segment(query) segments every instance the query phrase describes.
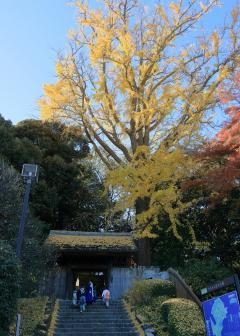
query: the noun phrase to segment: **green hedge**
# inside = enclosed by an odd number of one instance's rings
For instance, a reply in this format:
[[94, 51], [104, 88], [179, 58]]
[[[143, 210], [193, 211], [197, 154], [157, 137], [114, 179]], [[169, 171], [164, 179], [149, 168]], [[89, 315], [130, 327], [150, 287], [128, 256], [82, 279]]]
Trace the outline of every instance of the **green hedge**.
[[205, 336], [205, 328], [201, 312], [198, 306], [193, 302], [188, 300], [172, 298], [175, 296], [175, 288], [172, 282], [168, 281], [159, 280], [152, 279], [154, 280], [144, 280], [135, 282], [132, 288], [128, 292], [127, 297], [130, 304], [135, 307], [136, 313], [140, 315], [145, 323], [149, 323], [154, 327], [157, 336]]
[[8, 335], [9, 327], [16, 314], [16, 308], [17, 300], [19, 293], [21, 277], [21, 271], [19, 262], [11, 246], [7, 244], [7, 242], [0, 240], [0, 336]]
[[171, 298], [168, 296], [161, 296], [154, 299], [147, 305], [142, 305], [136, 306], [136, 308], [137, 314], [138, 314], [143, 318], [144, 322], [149, 323], [155, 324], [159, 321], [157, 320], [162, 320], [161, 306], [163, 302], [164, 302]]
[[203, 319], [202, 314], [198, 306], [194, 302], [184, 299], [174, 298], [166, 301], [162, 303], [161, 307], [162, 315], [164, 319], [168, 326], [169, 332], [171, 336], [204, 336], [206, 335], [205, 331], [205, 327]]
[[128, 299], [129, 301], [132, 306], [139, 305], [146, 305], [151, 303], [152, 299], [162, 296], [173, 297], [175, 296], [175, 287], [172, 282], [158, 279], [148, 279], [150, 280], [146, 280], [136, 281], [133, 286], [129, 291], [127, 295], [128, 295]]
[[[21, 315], [21, 336], [34, 336], [35, 331], [37, 326], [43, 322], [45, 315], [45, 310], [48, 299], [47, 297], [38, 297], [34, 298], [22, 298], [18, 300], [18, 311]], [[15, 335], [15, 323], [13, 322], [12, 324], [11, 331], [10, 335], [13, 336]]]

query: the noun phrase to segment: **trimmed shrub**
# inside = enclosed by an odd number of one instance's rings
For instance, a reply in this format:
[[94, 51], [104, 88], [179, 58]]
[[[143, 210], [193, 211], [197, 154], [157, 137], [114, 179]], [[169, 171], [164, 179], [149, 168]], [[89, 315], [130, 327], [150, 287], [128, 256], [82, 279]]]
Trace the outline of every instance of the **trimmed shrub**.
[[161, 311], [161, 307], [162, 303], [169, 299], [169, 296], [160, 296], [151, 300], [151, 302], [147, 305], [143, 305], [135, 306], [135, 313], [140, 317], [141, 321], [147, 324], [149, 324], [154, 328], [156, 336], [170, 336], [167, 332], [167, 325], [163, 319]]
[[128, 297], [130, 304], [134, 306], [137, 305], [146, 305], [151, 303], [152, 299], [162, 296], [172, 297], [175, 296], [175, 287], [173, 283], [169, 281], [157, 279], [151, 279], [147, 280], [144, 280], [136, 281], [131, 289], [130, 289], [128, 293]]
[[17, 301], [19, 293], [20, 275], [20, 266], [17, 258], [11, 247], [7, 242], [0, 240], [0, 335], [8, 335], [9, 327], [16, 313], [16, 309]]
[[206, 335], [205, 331], [205, 327], [203, 319], [202, 314], [198, 306], [194, 302], [184, 299], [174, 298], [168, 300], [164, 302], [161, 306], [162, 315], [165, 321], [168, 325], [169, 332], [171, 336], [204, 336]]
[[229, 276], [233, 273], [221, 263], [212, 258], [205, 260], [193, 259], [189, 260], [185, 267], [178, 271], [185, 280], [187, 284], [191, 286], [193, 290], [197, 295], [200, 294], [200, 289], [212, 284]]
[[151, 300], [151, 304], [138, 306], [136, 308], [137, 315], [138, 314], [141, 316], [145, 323], [149, 323], [155, 326], [153, 327], [156, 328], [163, 320], [161, 311], [161, 307], [162, 303], [171, 298], [168, 296], [161, 296]]

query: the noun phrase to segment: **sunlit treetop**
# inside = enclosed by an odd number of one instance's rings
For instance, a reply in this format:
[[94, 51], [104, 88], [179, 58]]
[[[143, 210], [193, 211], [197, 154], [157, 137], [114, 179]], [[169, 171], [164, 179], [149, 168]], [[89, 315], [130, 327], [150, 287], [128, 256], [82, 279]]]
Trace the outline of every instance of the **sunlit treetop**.
[[[145, 169], [150, 173], [147, 162], [151, 162], [151, 156], [156, 157], [176, 152], [179, 166], [188, 161], [182, 149], [198, 141], [201, 127], [209, 121], [209, 112], [214, 110], [218, 100], [216, 93], [217, 88], [239, 61], [239, 9], [233, 9], [231, 24], [207, 35], [202, 31], [196, 29], [204, 16], [218, 5], [218, 0], [198, 1], [174, 1], [165, 6], [157, 4], [148, 10], [137, 0], [119, 0], [113, 1], [103, 0], [98, 9], [91, 9], [86, 2], [75, 2], [78, 12], [78, 30], [69, 32], [69, 52], [59, 57], [56, 65], [57, 83], [44, 86], [44, 95], [40, 102], [42, 119], [56, 118], [77, 124], [87, 136], [101, 160], [110, 170], [119, 168], [119, 173], [114, 170], [115, 177], [111, 182], [129, 194], [132, 190], [124, 189], [124, 175], [121, 169], [131, 167], [138, 157], [144, 159], [144, 152], [149, 154]], [[128, 198], [129, 206], [133, 205], [139, 197], [144, 197], [144, 189], [151, 199], [152, 209], [154, 204], [158, 211], [160, 205], [168, 212], [178, 200], [177, 194], [170, 200], [165, 196], [154, 201], [153, 194], [149, 195], [148, 189], [145, 184], [143, 189]], [[176, 183], [175, 165], [168, 165], [168, 178], [167, 185], [173, 189], [170, 194], [174, 194], [173, 179]], [[143, 179], [136, 166], [132, 172], [133, 179]], [[151, 190], [161, 189], [159, 181], [157, 187], [151, 186]], [[157, 210], [151, 212], [151, 216], [155, 216]], [[159, 170], [163, 169], [160, 163]], [[143, 154], [138, 156], [139, 151]]]

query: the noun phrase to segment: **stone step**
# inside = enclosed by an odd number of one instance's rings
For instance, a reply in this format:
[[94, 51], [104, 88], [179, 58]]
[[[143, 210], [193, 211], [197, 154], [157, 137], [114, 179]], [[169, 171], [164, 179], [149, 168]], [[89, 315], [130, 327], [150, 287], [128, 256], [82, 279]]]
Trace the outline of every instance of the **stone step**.
[[[69, 308], [73, 309], [78, 306], [76, 305], [69, 304], [65, 305], [60, 305], [58, 306], [62, 309], [69, 309]], [[104, 303], [102, 302], [99, 303], [87, 304], [88, 307], [103, 307], [104, 305]], [[119, 304], [118, 305], [114, 304], [110, 301], [110, 303], [111, 307], [116, 308], [122, 309], [121, 308], [124, 306]]]
[[[88, 311], [92, 311], [94, 312], [110, 310], [114, 312], [125, 311], [125, 308], [115, 308], [111, 307], [111, 305], [108, 307], [107, 307], [104, 305], [97, 307], [92, 307], [86, 306], [86, 308]], [[78, 306], [74, 308], [67, 308], [61, 309], [63, 308], [58, 309], [58, 312], [77, 312], [79, 310], [80, 306]]]
[[[112, 318], [98, 318], [94, 319], [94, 322], [97, 323], [124, 323], [129, 322], [129, 320], [128, 318], [120, 319], [116, 317]], [[87, 320], [89, 321], [90, 320], [85, 318], [87, 317], [81, 316], [80, 315], [79, 319], [70, 319], [72, 318], [67, 319], [63, 319], [60, 317], [59, 316], [56, 320], [57, 323], [62, 322], [71, 323], [75, 323], [80, 322], [78, 323], [83, 323]], [[84, 313], [81, 314], [84, 315]]]
[[60, 324], [55, 324], [55, 329], [59, 329], [63, 328], [71, 330], [74, 329], [90, 329], [88, 330], [97, 329], [102, 330], [102, 328], [113, 328], [122, 329], [133, 328], [135, 327], [131, 324], [113, 324], [101, 323], [96, 323], [96, 325], [90, 326], [86, 324], [74, 324], [74, 325], [62, 323]]
[[[119, 313], [126, 312], [126, 310], [122, 309], [111, 309], [111, 307], [107, 308], [105, 307], [99, 308], [101, 309], [97, 308], [91, 309], [93, 308], [86, 307], [86, 311], [90, 313], [103, 313], [109, 311], [110, 311], [117, 314]], [[75, 314], [79, 312], [80, 308], [79, 306], [77, 309], [71, 310], [58, 310], [58, 313], [63, 314], [67, 313], [70, 314]]]
[[60, 318], [66, 318], [77, 319], [81, 316], [80, 315], [84, 314], [86, 318], [86, 315], [88, 319], [99, 318], [112, 318], [117, 317], [118, 319], [127, 318], [129, 318], [128, 317], [127, 313], [115, 314], [110, 312], [108, 313], [100, 313], [98, 314], [87, 312], [86, 311], [82, 313], [80, 311], [76, 314], [60, 314], [58, 315], [62, 317]]
[[113, 326], [111, 327], [102, 325], [101, 327], [99, 326], [91, 326], [93, 327], [88, 326], [82, 327], [84, 326], [78, 327], [56, 327], [56, 332], [76, 332], [80, 331], [87, 332], [85, 331], [94, 332], [103, 332], [107, 330], [109, 332], [115, 332], [113, 331], [120, 332], [133, 332], [136, 330], [132, 327], [125, 327]]
[[[61, 306], [60, 304], [59, 308], [63, 310], [66, 309], [70, 309], [74, 310], [78, 308], [79, 306], [79, 304], [75, 305], [71, 305]], [[100, 309], [106, 306], [105, 305], [102, 301], [101, 304], [96, 304], [88, 305], [87, 303], [87, 307], [91, 309], [91, 308], [95, 309], [93, 308], [100, 308]], [[113, 305], [110, 301], [110, 307], [111, 305], [112, 309], [121, 309], [125, 306], [119, 305]]]
[[91, 336], [139, 336], [137, 332], [115, 332], [117, 331], [111, 332], [106, 331], [102, 332], [85, 332], [79, 331], [75, 333], [69, 332], [54, 332], [54, 336]]
[[[126, 314], [128, 313], [124, 310], [115, 311], [110, 309], [111, 308], [106, 308], [102, 310], [89, 310], [88, 308], [84, 311], [90, 315], [96, 314], [94, 315], [101, 314], [110, 314], [108, 313], [117, 314]], [[61, 315], [71, 315], [75, 316], [79, 314], [80, 310], [80, 307], [79, 309], [72, 311], [59, 311], [57, 312]]]
[[[90, 306], [86, 305], [86, 308], [90, 311], [103, 311], [110, 308], [113, 311], [117, 311], [115, 312], [121, 311], [125, 309], [124, 307], [112, 307], [110, 303], [109, 307], [105, 307], [107, 306], [103, 304], [100, 306]], [[71, 312], [78, 311], [80, 307], [79, 305], [75, 307], [61, 307], [57, 310], [60, 312], [62, 312], [66, 311]]]
[[[124, 309], [124, 307], [114, 307], [110, 304], [108, 308], [103, 304], [100, 306], [90, 306], [86, 305], [86, 308], [90, 311], [98, 311], [105, 310], [109, 308], [111, 308], [112, 311], [120, 311]], [[80, 306], [79, 305], [75, 307], [61, 307], [57, 310], [61, 312], [67, 311], [71, 311], [73, 312], [78, 310]]]
[[116, 317], [110, 318], [97, 318], [93, 320], [85, 317], [81, 317], [78, 319], [73, 319], [67, 318], [69, 319], [63, 319], [60, 317], [59, 316], [56, 320], [56, 323], [62, 322], [70, 324], [77, 323], [84, 323], [86, 321], [92, 321], [98, 323], [115, 323], [126, 322], [130, 320], [126, 318], [123, 319], [120, 319]]
[[[67, 301], [69, 302], [59, 302], [60, 307], [74, 307], [74, 304], [73, 306], [72, 301]], [[120, 307], [122, 306], [122, 302], [118, 302], [110, 300], [111, 305], [115, 307]], [[90, 306], [99, 306], [103, 304], [103, 301], [98, 301], [91, 304], [87, 304]]]
[[[109, 317], [115, 317], [115, 316], [119, 318], [128, 318], [128, 314], [124, 312], [123, 312], [116, 314], [112, 313], [114, 312], [108, 311], [110, 312], [105, 312], [97, 313], [97, 314], [93, 312], [89, 312], [85, 310], [83, 313], [85, 314], [85, 317], [93, 318], [94, 317], [102, 318]], [[76, 318], [76, 319], [82, 315], [82, 314], [79, 309], [79, 311], [73, 314], [71, 313], [58, 314], [62, 317], [61, 318], [67, 317], [65, 318]]]
[[[76, 327], [78, 328], [82, 326], [83, 327], [89, 327], [89, 321], [76, 322], [72, 323], [72, 322], [61, 321], [55, 324], [56, 327], [64, 327], [68, 324], [69, 328]], [[104, 321], [105, 325], [108, 327], [114, 326], [121, 327], [132, 327], [132, 323], [127, 320], [126, 322], [116, 321]], [[94, 326], [101, 327], [103, 324], [103, 322], [98, 322], [94, 321]]]
[[[70, 299], [59, 299], [59, 303], [64, 305], [65, 304], [72, 303], [72, 300]], [[111, 301], [115, 304], [122, 304], [122, 301], [120, 300], [113, 300]], [[93, 303], [97, 303], [101, 302], [101, 299], [99, 298]]]
[[[117, 313], [125, 312], [127, 311], [123, 309], [115, 310], [110, 307], [104, 307], [100, 309], [97, 308], [93, 309], [86, 307], [86, 311], [90, 313], [101, 313], [110, 312], [118, 314]], [[80, 308], [79, 306], [77, 309], [71, 310], [58, 310], [58, 313], [63, 314], [67, 313], [70, 314], [75, 314], [79, 312]]]
[[59, 307], [53, 333], [54, 336], [104, 336], [139, 336], [129, 318], [128, 314], [123, 305], [120, 301], [111, 302], [108, 308], [100, 301], [87, 306], [85, 311], [81, 314], [79, 307], [73, 307], [71, 300], [65, 301], [59, 300]]

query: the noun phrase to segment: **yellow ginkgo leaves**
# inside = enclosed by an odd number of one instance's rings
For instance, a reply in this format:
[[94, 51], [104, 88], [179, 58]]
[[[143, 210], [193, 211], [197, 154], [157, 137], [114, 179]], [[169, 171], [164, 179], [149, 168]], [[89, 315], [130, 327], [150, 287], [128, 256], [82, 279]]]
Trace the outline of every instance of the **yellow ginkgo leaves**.
[[219, 35], [218, 35], [216, 31], [215, 30], [212, 34], [212, 46], [214, 54], [217, 54], [219, 49], [220, 41]]
[[180, 11], [180, 4], [174, 3], [176, 2], [171, 2], [169, 6], [172, 11], [176, 14], [178, 14]]
[[179, 150], [170, 151], [162, 146], [156, 151], [154, 155], [151, 154], [148, 147], [143, 146], [138, 148], [131, 163], [127, 166], [121, 167], [110, 172], [107, 177], [107, 185], [119, 187], [123, 189], [125, 197], [121, 202], [117, 204], [118, 208], [134, 206], [136, 199], [141, 198], [149, 199], [149, 209], [137, 215], [137, 225], [135, 228], [137, 234], [152, 237], [151, 229], [157, 224], [159, 211], [160, 209], [169, 215], [172, 221], [172, 228], [177, 236], [177, 216], [184, 207], [180, 200], [180, 193], [175, 184], [187, 175], [188, 168], [191, 166], [190, 160], [186, 159], [186, 155]]
[[[92, 147], [110, 172], [106, 183], [121, 189], [118, 205], [123, 209], [135, 206], [138, 199], [148, 199], [148, 206], [137, 216], [136, 229], [140, 234], [149, 236], [157, 221], [159, 210], [167, 213], [172, 223], [172, 228], [177, 236], [177, 219], [179, 211], [183, 209], [178, 188], [179, 182], [184, 177], [192, 163], [186, 153], [201, 137], [201, 128], [206, 121], [205, 116], [211, 115], [216, 105], [216, 91], [222, 80], [227, 76], [230, 62], [232, 68], [239, 59], [239, 37], [237, 33], [238, 11], [234, 11], [232, 25], [226, 32], [225, 41], [230, 34], [229, 45], [221, 43], [221, 36], [215, 31], [192, 41], [201, 18], [217, 5], [217, 0], [166, 1], [163, 5], [157, 4], [147, 11], [143, 8], [139, 11], [140, 1], [103, 0], [97, 9], [90, 9], [86, 2], [77, 1], [78, 16], [76, 32], [72, 31], [69, 37], [70, 46], [66, 55], [60, 55], [56, 67], [57, 78], [56, 83], [44, 86], [44, 96], [40, 101], [40, 105], [42, 118], [59, 118], [78, 125], [92, 143]], [[188, 36], [192, 42], [190, 46], [187, 41]]]
[[203, 11], [206, 11], [207, 10], [207, 6], [201, 1], [200, 2], [200, 6]]

